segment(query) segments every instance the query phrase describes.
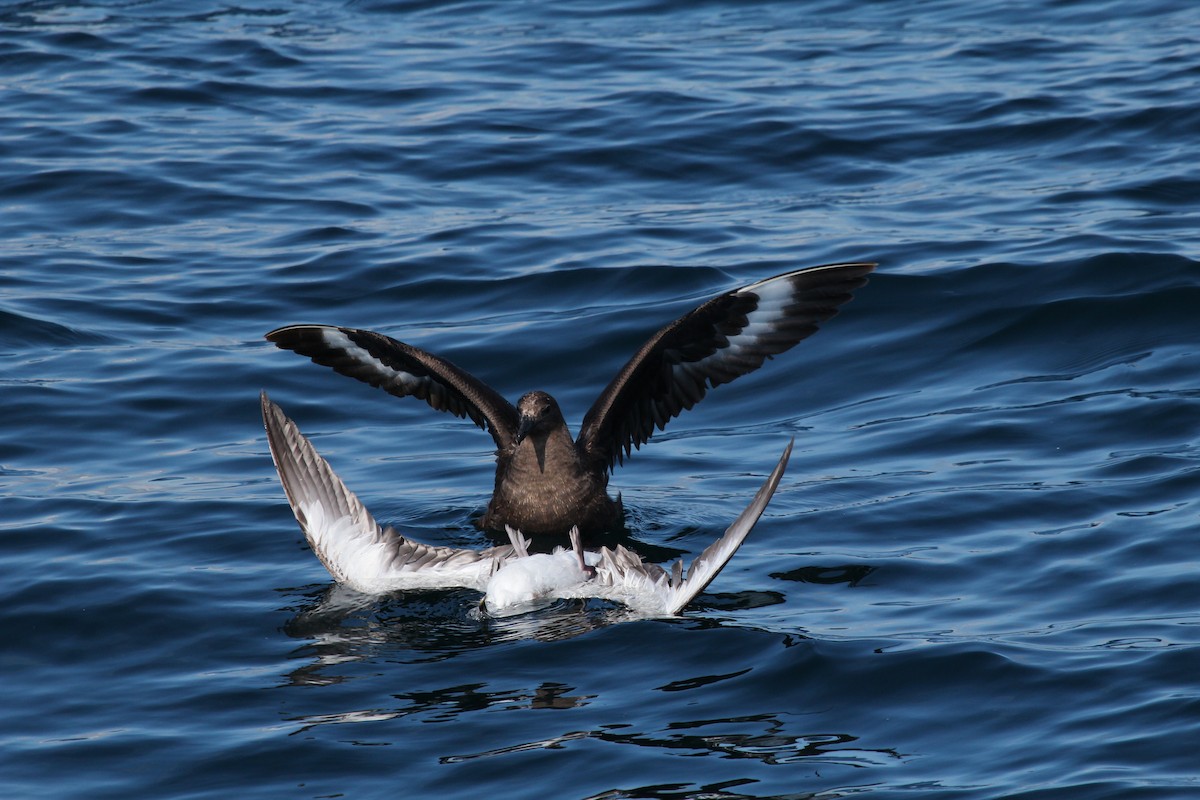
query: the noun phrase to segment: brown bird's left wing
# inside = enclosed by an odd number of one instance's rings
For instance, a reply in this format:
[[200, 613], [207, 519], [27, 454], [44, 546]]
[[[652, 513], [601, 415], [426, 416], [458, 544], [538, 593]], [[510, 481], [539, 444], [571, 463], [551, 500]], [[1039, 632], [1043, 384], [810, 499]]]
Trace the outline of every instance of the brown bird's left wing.
[[397, 397], [412, 396], [425, 401], [431, 408], [471, 419], [475, 424], [491, 433], [498, 449], [512, 445], [518, 425], [517, 410], [491, 387], [445, 359], [373, 331], [323, 325], [290, 325], [271, 331], [265, 337], [280, 348], [292, 350], [340, 373], [380, 388]]

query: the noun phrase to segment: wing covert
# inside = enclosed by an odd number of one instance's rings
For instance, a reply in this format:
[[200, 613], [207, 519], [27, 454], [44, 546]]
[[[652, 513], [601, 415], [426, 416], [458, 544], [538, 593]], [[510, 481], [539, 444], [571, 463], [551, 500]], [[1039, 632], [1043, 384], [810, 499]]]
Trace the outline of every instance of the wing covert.
[[375, 332], [359, 329], [320, 325], [290, 325], [272, 331], [265, 336], [280, 348], [294, 351], [341, 374], [380, 388], [397, 397], [413, 396], [425, 401], [431, 408], [469, 419], [481, 428], [489, 431], [500, 449], [512, 443], [516, 431], [518, 416], [515, 408], [492, 388], [450, 362], [420, 349]]
[[867, 261], [817, 266], [786, 273], [717, 296], [655, 333], [616, 375], [585, 416], [577, 441], [581, 451], [610, 469], [683, 411], [691, 408], [711, 389], [758, 369], [766, 359], [787, 350], [812, 334], [861, 288], [876, 265]]

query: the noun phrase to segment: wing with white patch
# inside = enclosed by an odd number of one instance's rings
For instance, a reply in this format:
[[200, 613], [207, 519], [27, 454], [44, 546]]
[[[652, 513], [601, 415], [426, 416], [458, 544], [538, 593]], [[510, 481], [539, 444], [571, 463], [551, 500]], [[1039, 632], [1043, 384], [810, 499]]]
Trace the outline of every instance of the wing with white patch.
[[710, 389], [758, 369], [766, 359], [787, 350], [813, 333], [862, 287], [876, 264], [863, 262], [819, 266], [782, 274], [713, 298], [656, 333], [622, 369], [602, 393], [584, 418], [577, 441], [581, 451], [610, 468], [650, 438], [656, 428], [662, 430], [668, 421], [699, 402]]
[[320, 325], [291, 325], [271, 331], [265, 337], [281, 348], [294, 351], [341, 374], [383, 389], [396, 397], [412, 396], [426, 401], [432, 408], [470, 419], [478, 426], [489, 431], [500, 450], [511, 444], [518, 426], [517, 410], [492, 388], [450, 362], [412, 346], [373, 331]]
[[635, 554], [620, 545], [616, 549], [602, 548], [597, 559], [588, 559], [595, 571], [594, 578], [573, 588], [565, 596], [588, 597], [601, 597], [624, 603], [635, 611], [650, 615], [675, 616], [711, 583], [736, 552], [761, 516], [774, 493], [786, 468], [793, 444], [789, 442], [778, 463], [750, 503], [727, 529], [723, 535], [694, 559], [685, 574], [682, 559], [672, 563], [670, 572], [657, 565], [647, 563]]
[[391, 527], [382, 528], [295, 425], [263, 392], [262, 410], [269, 446], [291, 508], [314, 553], [337, 581], [361, 592], [373, 594], [406, 589], [458, 587], [483, 588], [494, 568], [513, 557], [513, 547], [503, 546], [480, 551], [428, 545], [405, 538]]

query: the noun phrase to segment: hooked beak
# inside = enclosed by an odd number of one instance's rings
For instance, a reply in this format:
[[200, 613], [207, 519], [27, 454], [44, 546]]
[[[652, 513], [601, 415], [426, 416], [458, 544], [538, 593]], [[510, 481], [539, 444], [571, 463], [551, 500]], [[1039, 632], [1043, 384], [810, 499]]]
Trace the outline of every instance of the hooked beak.
[[532, 418], [527, 416], [521, 416], [515, 436], [515, 443], [520, 444], [534, 428], [535, 422]]

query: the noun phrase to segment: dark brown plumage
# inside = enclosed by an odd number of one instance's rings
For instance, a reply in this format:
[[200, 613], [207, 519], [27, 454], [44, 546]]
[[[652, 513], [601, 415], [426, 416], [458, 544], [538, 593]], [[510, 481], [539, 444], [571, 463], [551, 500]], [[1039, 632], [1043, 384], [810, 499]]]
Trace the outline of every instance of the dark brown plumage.
[[587, 540], [620, 529], [623, 517], [620, 500], [607, 496], [608, 475], [616, 464], [674, 417], [699, 402], [709, 389], [758, 369], [766, 359], [785, 351], [812, 334], [864, 285], [875, 264], [862, 262], [819, 266], [786, 273], [717, 296], [655, 333], [610, 382], [584, 417], [578, 437], [572, 438], [556, 401], [544, 391], [528, 392], [513, 406], [490, 387], [444, 359], [378, 333], [357, 329], [315, 325], [292, 325], [269, 332], [266, 339], [339, 372], [397, 395], [423, 398], [432, 408], [468, 418], [491, 434], [496, 444], [497, 462], [494, 494], [479, 524], [494, 531], [509, 525], [534, 538], [560, 537], [577, 525]]

